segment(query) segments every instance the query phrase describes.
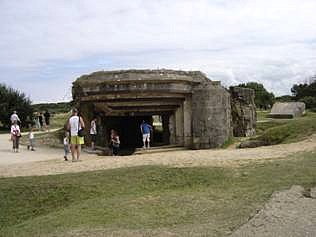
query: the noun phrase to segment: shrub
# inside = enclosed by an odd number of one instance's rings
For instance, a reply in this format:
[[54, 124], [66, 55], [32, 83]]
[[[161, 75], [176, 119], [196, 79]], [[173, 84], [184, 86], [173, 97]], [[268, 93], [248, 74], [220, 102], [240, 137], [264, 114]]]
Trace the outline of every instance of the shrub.
[[7, 86], [4, 84], [0, 84], [0, 121], [3, 127], [9, 127], [11, 123], [10, 118], [11, 113], [16, 110], [22, 122], [22, 125], [27, 125], [27, 118], [30, 122], [32, 117], [33, 111], [31, 105], [31, 100], [23, 93], [19, 91]]

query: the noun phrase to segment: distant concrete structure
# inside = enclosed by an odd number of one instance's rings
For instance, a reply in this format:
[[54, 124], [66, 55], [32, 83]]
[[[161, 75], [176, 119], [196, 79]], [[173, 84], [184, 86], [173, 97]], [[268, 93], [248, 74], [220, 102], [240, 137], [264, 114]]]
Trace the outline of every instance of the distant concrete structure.
[[163, 70], [132, 70], [110, 71], [101, 71], [79, 77], [73, 84], [73, 99], [76, 105], [80, 110], [85, 121], [89, 121], [96, 115], [98, 119], [98, 133], [97, 144], [101, 146], [108, 146], [110, 129], [119, 131], [122, 148], [127, 147], [135, 148], [143, 146], [140, 131], [140, 125], [143, 120], [153, 124], [153, 118], [161, 120], [161, 127], [153, 129], [153, 142], [157, 145], [176, 145], [196, 149], [217, 148], [224, 144], [232, 135], [231, 94], [217, 81], [212, 81], [199, 71], [178, 71], [161, 69]]
[[293, 118], [303, 116], [305, 112], [305, 103], [301, 102], [280, 102], [276, 102], [273, 106], [271, 111], [269, 115], [269, 117], [274, 118]]

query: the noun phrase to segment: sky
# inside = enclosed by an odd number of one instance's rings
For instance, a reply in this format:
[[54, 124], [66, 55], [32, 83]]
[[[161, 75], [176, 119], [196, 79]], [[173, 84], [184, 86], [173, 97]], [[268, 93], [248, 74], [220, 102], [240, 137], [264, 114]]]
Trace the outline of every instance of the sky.
[[162, 68], [182, 70], [201, 70], [212, 80], [221, 81], [223, 86], [228, 86], [253, 81], [261, 83], [277, 96], [289, 94], [292, 84], [306, 82], [316, 71], [316, 0], [310, 0], [119, 0], [30, 0], [26, 1], [16, 0], [0, 0], [0, 82], [25, 92], [34, 103], [68, 101], [72, 99], [71, 90], [72, 82], [81, 75], [103, 70], [132, 69], [155, 69]]

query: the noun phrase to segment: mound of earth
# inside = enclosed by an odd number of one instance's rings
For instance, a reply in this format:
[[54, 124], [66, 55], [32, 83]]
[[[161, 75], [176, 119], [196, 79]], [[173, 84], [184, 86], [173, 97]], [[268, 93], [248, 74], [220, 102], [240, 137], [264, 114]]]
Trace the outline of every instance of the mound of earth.
[[250, 221], [242, 226], [231, 235], [231, 237], [304, 237], [316, 237], [316, 188], [310, 190], [306, 190], [299, 186], [294, 186], [289, 190], [274, 193], [269, 201], [262, 210], [255, 215]]

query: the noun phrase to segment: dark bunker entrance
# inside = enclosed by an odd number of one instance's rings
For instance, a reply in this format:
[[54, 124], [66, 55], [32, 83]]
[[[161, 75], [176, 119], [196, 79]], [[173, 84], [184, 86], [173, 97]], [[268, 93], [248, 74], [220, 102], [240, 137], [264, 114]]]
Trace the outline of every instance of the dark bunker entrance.
[[148, 115], [144, 116], [106, 116], [103, 121], [104, 125], [105, 123], [108, 144], [110, 141], [110, 134], [112, 129], [116, 130], [120, 138], [121, 143], [120, 148], [123, 151], [135, 151], [135, 149], [143, 147], [143, 142], [141, 130], [140, 128], [143, 121], [144, 121], [153, 127], [150, 139], [150, 146], [155, 147], [165, 145], [170, 145], [169, 121], [169, 116], [155, 115]]

